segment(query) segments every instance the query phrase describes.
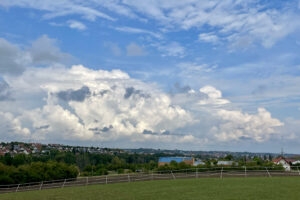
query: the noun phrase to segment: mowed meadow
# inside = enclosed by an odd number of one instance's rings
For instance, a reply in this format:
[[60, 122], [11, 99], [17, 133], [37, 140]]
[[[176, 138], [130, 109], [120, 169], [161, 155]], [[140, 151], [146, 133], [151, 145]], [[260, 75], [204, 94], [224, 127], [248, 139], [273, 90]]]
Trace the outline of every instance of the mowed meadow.
[[119, 200], [153, 200], [164, 200], [168, 199], [173, 200], [180, 200], [184, 199], [191, 200], [197, 199], [206, 200], [214, 200], [218, 199], [227, 200], [280, 200], [284, 199], [295, 200], [300, 200], [300, 177], [252, 177], [250, 178], [222, 178], [224, 179], [214, 178], [186, 179], [151, 181], [112, 184], [104, 185], [98, 185], [52, 189], [37, 191], [23, 192], [4, 194], [0, 195], [0, 200], [86, 200]]

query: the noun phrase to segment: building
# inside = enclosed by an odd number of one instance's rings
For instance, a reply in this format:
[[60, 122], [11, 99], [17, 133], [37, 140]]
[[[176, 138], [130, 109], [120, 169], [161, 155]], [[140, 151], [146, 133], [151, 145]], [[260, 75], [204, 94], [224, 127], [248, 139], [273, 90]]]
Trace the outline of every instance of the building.
[[207, 164], [203, 161], [201, 160], [195, 160], [193, 166], [203, 165]]
[[166, 164], [170, 164], [172, 161], [176, 161], [178, 163], [183, 162], [190, 165], [194, 165], [194, 158], [192, 157], [160, 157], [159, 159], [158, 166], [162, 166]]
[[235, 165], [237, 164], [233, 161], [219, 161], [218, 160], [217, 165], [226, 166], [230, 166]]
[[281, 164], [286, 171], [290, 171], [291, 170], [291, 166], [294, 161], [295, 163], [295, 160], [289, 159], [287, 159], [281, 156], [281, 157], [278, 158], [273, 160], [273, 163], [277, 164], [275, 165], [279, 165]]
[[297, 160], [292, 162], [293, 165], [296, 165], [300, 164], [300, 160]]

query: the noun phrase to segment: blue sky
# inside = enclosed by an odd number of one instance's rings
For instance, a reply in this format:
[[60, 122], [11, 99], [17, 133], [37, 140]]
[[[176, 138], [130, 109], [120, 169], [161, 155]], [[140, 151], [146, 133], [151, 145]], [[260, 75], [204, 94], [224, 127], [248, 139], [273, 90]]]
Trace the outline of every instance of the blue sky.
[[13, 140], [108, 146], [130, 148], [144, 147], [201, 150], [264, 151], [279, 152], [282, 146], [287, 152], [299, 153], [300, 125], [300, 56], [300, 1], [292, 1], [227, 0], [223, 1], [211, 0], [198, 1], [194, 0], [177, 1], [93, 0], [84, 1], [56, 0], [1, 0], [0, 8], [0, 114], [3, 119], [1, 123], [0, 139], [6, 141]]

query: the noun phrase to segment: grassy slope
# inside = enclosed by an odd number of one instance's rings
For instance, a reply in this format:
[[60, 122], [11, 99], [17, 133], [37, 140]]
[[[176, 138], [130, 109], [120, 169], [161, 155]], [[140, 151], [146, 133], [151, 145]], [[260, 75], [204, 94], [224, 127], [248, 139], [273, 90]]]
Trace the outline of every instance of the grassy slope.
[[224, 178], [223, 180], [219, 179], [211, 178], [173, 180], [161, 181], [155, 181], [128, 183], [105, 185], [98, 185], [66, 188], [62, 189], [56, 189], [37, 191], [6, 194], [0, 195], [1, 200], [65, 200], [82, 200], [86, 199], [91, 200], [101, 199], [106, 200], [118, 199], [123, 200], [131, 199], [138, 200], [138, 199], [145, 200], [153, 199], [154, 200], [175, 200], [190, 199], [213, 200], [217, 199], [228, 200], [275, 200], [279, 199], [300, 200], [300, 177], [289, 177], [278, 178], [272, 177], [274, 178]]

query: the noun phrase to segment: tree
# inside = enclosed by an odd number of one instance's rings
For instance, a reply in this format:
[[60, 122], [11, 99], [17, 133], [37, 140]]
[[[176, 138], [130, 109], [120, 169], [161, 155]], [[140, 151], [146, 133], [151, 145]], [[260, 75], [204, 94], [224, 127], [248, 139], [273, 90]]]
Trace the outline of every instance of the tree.
[[176, 161], [172, 160], [170, 163], [170, 165], [171, 169], [176, 170], [174, 169], [178, 169], [178, 163]]
[[185, 162], [181, 162], [178, 164], [178, 168], [181, 169], [186, 169], [191, 167], [191, 165], [185, 163]]
[[112, 164], [115, 165], [121, 165], [121, 161], [116, 155], [112, 160]]
[[14, 182], [14, 180], [7, 175], [0, 175], [0, 183], [3, 184], [13, 184]]
[[152, 170], [157, 167], [157, 163], [155, 161], [151, 160], [149, 163], [150, 170]]
[[22, 165], [26, 163], [26, 155], [24, 154], [17, 154], [12, 160], [12, 164], [17, 167], [20, 165]]
[[263, 164], [263, 160], [260, 158], [256, 156], [253, 158], [253, 162], [254, 160], [258, 166], [262, 165]]
[[228, 155], [223, 159], [228, 160], [230, 161], [233, 160], [233, 156], [230, 154]]
[[120, 168], [117, 170], [118, 174], [123, 174], [124, 173], [124, 169], [122, 168]]
[[8, 165], [12, 165], [13, 159], [9, 153], [6, 153], [4, 156], [4, 164]]
[[206, 167], [211, 167], [211, 163], [210, 160], [206, 160], [205, 163]]

